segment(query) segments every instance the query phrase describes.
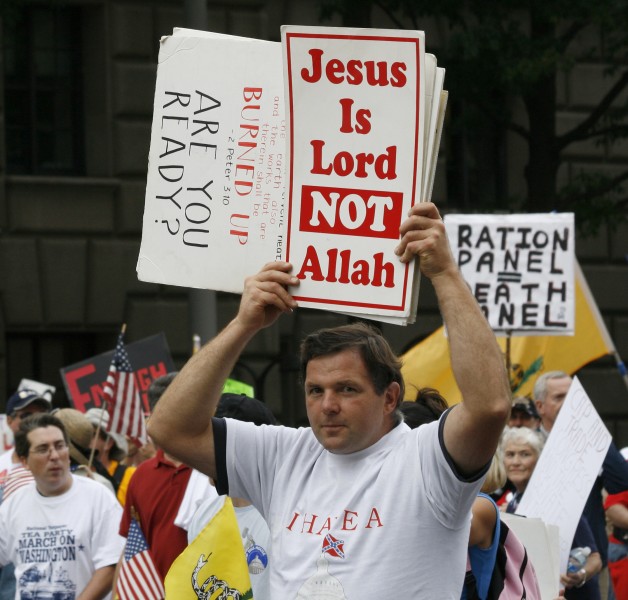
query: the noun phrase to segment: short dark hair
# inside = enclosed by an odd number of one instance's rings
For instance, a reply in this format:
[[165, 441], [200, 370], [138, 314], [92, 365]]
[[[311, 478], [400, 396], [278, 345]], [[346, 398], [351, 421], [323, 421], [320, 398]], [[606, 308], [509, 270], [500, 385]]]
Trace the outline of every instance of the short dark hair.
[[363, 360], [372, 383], [377, 394], [382, 394], [392, 382], [398, 382], [400, 389], [396, 413], [397, 421], [401, 420], [398, 410], [404, 396], [405, 386], [401, 370], [401, 362], [379, 330], [363, 322], [358, 322], [332, 328], [321, 329], [307, 336], [301, 344], [300, 359], [300, 375], [302, 383], [305, 382], [307, 366], [310, 360], [334, 354], [347, 350], [354, 350], [358, 351]]
[[49, 413], [35, 413], [20, 421], [20, 425], [18, 430], [15, 435], [15, 451], [19, 458], [26, 458], [30, 450], [30, 442], [27, 434], [36, 429], [50, 427], [50, 426], [57, 427], [62, 433], [66, 444], [69, 444], [67, 433], [62, 421], [55, 416]]
[[422, 425], [439, 419], [442, 413], [446, 411], [448, 407], [447, 402], [441, 394], [434, 388], [425, 387], [418, 390], [416, 401], [406, 401], [402, 403], [400, 409], [404, 416], [404, 420], [409, 427], [413, 429]]
[[178, 370], [173, 372], [170, 372], [165, 375], [159, 377], [151, 382], [147, 391], [148, 400], [151, 413], [153, 412], [157, 403], [167, 388], [174, 379], [178, 373]]
[[271, 410], [263, 403], [257, 399], [249, 397], [243, 394], [223, 393], [217, 406], [214, 416], [220, 418], [226, 417], [246, 422], [250, 422], [259, 425], [276, 425], [277, 421]]

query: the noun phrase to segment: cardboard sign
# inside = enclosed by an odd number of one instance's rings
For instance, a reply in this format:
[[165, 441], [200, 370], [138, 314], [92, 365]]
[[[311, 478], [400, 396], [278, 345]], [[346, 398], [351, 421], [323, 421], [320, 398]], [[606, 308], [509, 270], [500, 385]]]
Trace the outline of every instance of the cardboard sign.
[[577, 525], [592, 487], [601, 467], [611, 442], [611, 436], [578, 379], [574, 379], [518, 507], [516, 513], [530, 517], [538, 517], [546, 523], [558, 526], [560, 542], [560, 573], [566, 573], [569, 553]]
[[462, 273], [472, 290], [495, 333], [518, 335], [573, 335], [575, 316], [574, 267], [575, 254], [573, 213], [556, 214], [483, 215], [447, 215], [445, 221], [450, 244]]
[[284, 26], [282, 30], [288, 126], [288, 226], [285, 258], [294, 265], [294, 274], [302, 281], [294, 296], [301, 306], [408, 318], [412, 299], [414, 273], [413, 264], [402, 264], [393, 253], [399, 238], [399, 226], [412, 205], [421, 200], [425, 110], [424, 33], [419, 32]]
[[53, 397], [56, 390], [56, 387], [45, 383], [25, 378], [22, 378], [18, 386], [18, 391], [25, 390], [32, 390], [36, 392], [43, 397], [46, 398], [52, 402]]
[[[114, 351], [107, 352], [86, 360], [61, 369], [61, 377], [68, 397], [73, 407], [80, 411], [84, 412], [93, 407], [102, 407], [104, 400], [103, 388], [107, 378]], [[160, 333], [136, 342], [126, 345], [129, 357], [134, 373], [137, 386], [141, 396], [145, 412], [149, 413], [147, 391], [152, 381], [174, 370], [174, 366], [164, 333]]]
[[[281, 44], [180, 28], [161, 40], [159, 56], [141, 248], [137, 265], [138, 278], [143, 281], [241, 293], [245, 278], [259, 271], [267, 261], [290, 260], [301, 283], [294, 293], [301, 306], [324, 309], [402, 324], [414, 321], [418, 296], [416, 261], [406, 266], [393, 254], [399, 238], [399, 226], [412, 204], [430, 198], [447, 97], [443, 89], [444, 73], [431, 54], [426, 64], [423, 32], [283, 27], [285, 54], [285, 95]], [[290, 208], [286, 191], [289, 175]]]
[[500, 517], [516, 535], [524, 545], [536, 573], [542, 600], [554, 600], [558, 597], [560, 577], [559, 564], [559, 533], [557, 527], [545, 524], [541, 519], [533, 518], [524, 518], [520, 516], [502, 512]]
[[137, 265], [138, 278], [143, 281], [241, 293], [245, 277], [255, 273], [267, 262], [283, 258], [285, 130], [280, 44], [271, 42], [186, 30], [175, 30], [174, 34], [161, 40], [157, 76], [141, 247]]

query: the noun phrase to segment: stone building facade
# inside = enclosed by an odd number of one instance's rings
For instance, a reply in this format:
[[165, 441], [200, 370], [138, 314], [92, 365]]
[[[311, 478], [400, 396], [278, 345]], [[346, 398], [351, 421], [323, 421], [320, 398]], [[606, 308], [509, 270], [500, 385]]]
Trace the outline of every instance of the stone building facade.
[[[61, 3], [29, 3], [28, 18], [10, 35], [4, 22], [0, 95], [0, 408], [23, 376], [57, 385], [56, 403], [66, 403], [58, 369], [112, 348], [121, 324], [126, 322], [129, 342], [164, 331], [177, 366], [191, 353], [190, 297], [186, 289], [138, 282], [135, 271], [140, 239], [159, 37], [184, 24], [183, 0], [72, 0]], [[259, 335], [244, 355], [236, 375], [257, 385], [258, 392], [286, 424], [302, 423], [304, 416], [295, 370], [295, 355], [301, 334], [319, 326], [345, 322], [341, 316], [304, 310]], [[613, 232], [605, 228], [593, 239], [577, 240], [577, 254], [621, 356], [628, 357], [628, 226]], [[319, 24], [317, 2], [306, 0], [207, 0], [208, 30], [278, 41], [281, 23]], [[621, 445], [628, 444], [628, 391], [610, 359], [603, 359], [581, 371], [582, 380]], [[596, 90], [603, 86], [603, 65], [582, 64], [571, 79], [559, 82], [560, 122], [567, 125], [596, 100]], [[398, 352], [441, 325], [430, 282], [422, 283], [418, 324], [409, 328], [382, 327]], [[564, 165], [563, 178], [577, 165], [589, 165], [592, 169], [609, 168], [603, 148], [586, 145], [574, 149]], [[509, 186], [522, 188], [525, 157], [513, 139], [509, 152]], [[220, 329], [237, 309], [238, 297], [226, 294], [217, 296], [217, 324]], [[446, 141], [433, 199], [447, 209]], [[391, 26], [383, 15], [375, 15], [374, 26]], [[628, 147], [614, 149], [628, 159]]]

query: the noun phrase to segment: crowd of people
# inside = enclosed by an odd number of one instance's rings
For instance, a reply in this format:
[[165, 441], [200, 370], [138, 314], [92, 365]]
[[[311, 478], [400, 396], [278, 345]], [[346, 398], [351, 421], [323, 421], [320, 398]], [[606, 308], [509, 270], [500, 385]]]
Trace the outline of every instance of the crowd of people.
[[[115, 597], [128, 582], [118, 583], [116, 567], [124, 560], [125, 544], [131, 543], [133, 522], [140, 525], [162, 583], [172, 564], [205, 526], [226, 494], [232, 499], [243, 546], [233, 550], [245, 554], [255, 599], [391, 598], [402, 592], [405, 598], [491, 600], [508, 590], [530, 599], [541, 598], [532, 564], [521, 562], [516, 583], [508, 551], [515, 546], [525, 558], [525, 548], [501, 520], [501, 511], [516, 511], [572, 382], [568, 373], [548, 372], [538, 378], [532, 398], [512, 398], [503, 358], [494, 335], [454, 262], [439, 212], [431, 202], [415, 205], [402, 225], [396, 254], [404, 264], [418, 257], [422, 275], [431, 280], [448, 334], [452, 369], [464, 400], [452, 407], [434, 389], [406, 390], [399, 360], [377, 328], [358, 322], [309, 334], [301, 345], [300, 368], [309, 427], [281, 427], [267, 406], [254, 398], [221, 392], [242, 351], [257, 333], [297, 307], [292, 292], [299, 283], [288, 263], [271, 262], [246, 280], [239, 311], [223, 331], [196, 353], [181, 370], [153, 381], [148, 392], [151, 414], [147, 424], [152, 443], [141, 449], [123, 437], [107, 432], [108, 413], [94, 408], [85, 414], [68, 408], [53, 410], [50, 401], [29, 389], [14, 393], [7, 403], [7, 419], [15, 437], [15, 448], [0, 457], [0, 599], [43, 597], [88, 600]], [[619, 563], [628, 556], [628, 463], [612, 443], [576, 531], [572, 547], [590, 550], [580, 569], [560, 575], [565, 598], [601, 600], [600, 579], [609, 561], [613, 584], [601, 587], [622, 600]], [[616, 525], [608, 542], [604, 510]]]

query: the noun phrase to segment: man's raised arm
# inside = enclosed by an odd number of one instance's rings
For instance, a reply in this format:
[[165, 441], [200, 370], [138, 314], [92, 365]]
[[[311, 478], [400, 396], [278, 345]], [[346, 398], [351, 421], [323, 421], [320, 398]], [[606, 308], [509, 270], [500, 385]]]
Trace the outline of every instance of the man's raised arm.
[[509, 385], [503, 357], [494, 334], [460, 272], [451, 252], [442, 220], [433, 203], [422, 203], [414, 206], [401, 227], [401, 240], [397, 252], [403, 262], [407, 262], [418, 254], [422, 274], [432, 281], [447, 331], [453, 372], [464, 401], [455, 407], [447, 417], [444, 432], [445, 447], [461, 472], [470, 475], [476, 473], [491, 460], [510, 411], [511, 402]]
[[282, 313], [291, 311], [298, 306], [286, 288], [298, 284], [298, 279], [290, 275], [291, 265], [282, 261], [266, 264], [255, 276], [247, 278], [238, 314], [217, 336], [194, 355], [190, 359], [165, 391], [148, 423], [148, 432], [157, 445], [180, 460], [215, 479], [216, 475], [213, 434], [211, 419], [215, 411], [225, 381], [230, 374], [244, 348], [257, 332], [275, 322]]

